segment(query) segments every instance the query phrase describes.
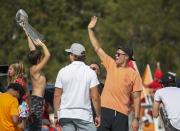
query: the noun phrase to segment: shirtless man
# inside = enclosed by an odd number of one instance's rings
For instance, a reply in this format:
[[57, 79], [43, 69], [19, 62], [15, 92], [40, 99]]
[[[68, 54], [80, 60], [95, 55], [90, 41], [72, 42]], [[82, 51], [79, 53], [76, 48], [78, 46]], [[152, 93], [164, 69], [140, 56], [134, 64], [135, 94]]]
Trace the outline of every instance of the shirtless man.
[[[42, 70], [48, 61], [50, 57], [50, 54], [45, 44], [41, 41], [39, 39], [35, 40], [31, 40], [29, 36], [27, 36], [28, 38], [28, 43], [30, 51], [28, 55], [28, 59], [31, 65], [30, 70], [30, 74], [32, 85], [31, 106], [30, 104], [30, 107], [31, 113], [29, 125], [29, 131], [40, 131], [41, 129], [41, 125], [42, 121], [41, 118], [43, 110], [43, 100], [44, 92], [46, 85], [46, 79], [42, 72]], [[43, 58], [40, 50], [36, 49], [35, 45], [36, 46], [42, 47], [44, 54]]]

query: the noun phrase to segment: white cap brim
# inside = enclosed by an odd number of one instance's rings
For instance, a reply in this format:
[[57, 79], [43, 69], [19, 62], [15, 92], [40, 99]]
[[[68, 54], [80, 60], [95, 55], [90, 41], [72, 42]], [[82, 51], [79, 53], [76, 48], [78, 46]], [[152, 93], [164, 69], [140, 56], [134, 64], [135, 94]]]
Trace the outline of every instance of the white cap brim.
[[72, 53], [72, 50], [70, 49], [65, 49], [66, 52], [71, 53]]

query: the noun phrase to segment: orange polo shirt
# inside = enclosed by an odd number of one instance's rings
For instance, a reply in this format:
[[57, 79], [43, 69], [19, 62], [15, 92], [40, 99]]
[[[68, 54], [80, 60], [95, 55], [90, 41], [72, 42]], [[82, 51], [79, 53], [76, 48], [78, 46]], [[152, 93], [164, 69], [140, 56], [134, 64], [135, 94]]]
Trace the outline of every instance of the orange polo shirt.
[[142, 91], [142, 81], [140, 75], [134, 70], [130, 67], [117, 67], [114, 59], [107, 55], [103, 60], [102, 62], [106, 69], [107, 73], [105, 84], [101, 97], [101, 106], [104, 107], [115, 110], [124, 114], [127, 115], [129, 114], [130, 98], [132, 92], [141, 91]]

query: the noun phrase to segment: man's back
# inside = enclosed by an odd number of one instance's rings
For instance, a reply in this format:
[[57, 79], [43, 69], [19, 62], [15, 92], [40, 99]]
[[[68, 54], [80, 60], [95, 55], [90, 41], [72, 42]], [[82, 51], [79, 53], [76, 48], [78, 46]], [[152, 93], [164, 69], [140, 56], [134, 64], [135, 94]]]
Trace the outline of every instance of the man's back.
[[[161, 99], [165, 107], [166, 107], [172, 111], [173, 111], [178, 108], [179, 110], [180, 108], [180, 104], [177, 104], [177, 100], [179, 100], [180, 98], [180, 88], [174, 87], [167, 87], [165, 88], [164, 88], [160, 90], [157, 91], [157, 92], [161, 97]], [[179, 111], [180, 113], [180, 110]]]
[[176, 101], [180, 99], [180, 88], [174, 87], [165, 87], [167, 88], [160, 89], [156, 91], [155, 96], [155, 101], [159, 101], [161, 100], [164, 106], [167, 113], [169, 119], [172, 125], [177, 128], [180, 129], [180, 104], [176, 103], [178, 102]]
[[39, 130], [41, 129], [41, 122], [42, 118], [41, 118], [43, 111], [43, 107], [44, 99], [43, 99], [46, 82], [46, 78], [45, 77], [41, 72], [41, 70], [37, 70], [36, 67], [36, 65], [34, 65], [30, 68], [30, 72], [32, 84], [32, 88], [31, 103], [31, 112], [29, 124], [29, 129], [30, 131]]
[[77, 118], [85, 120], [92, 121], [92, 113], [90, 99], [90, 88], [95, 86], [98, 85], [99, 81], [98, 83], [97, 77], [94, 71], [89, 68], [89, 66], [85, 65], [84, 62], [76, 61], [69, 65], [60, 70], [60, 71], [56, 80], [55, 88], [56, 87], [62, 87], [63, 91], [63, 92], [61, 100], [60, 110], [61, 118]]
[[17, 115], [18, 117], [18, 102], [16, 98], [7, 93], [4, 93], [0, 94], [0, 131], [14, 131], [16, 127], [15, 126], [13, 123], [12, 116], [13, 115]]
[[34, 71], [36, 67], [36, 65], [34, 65], [30, 68], [30, 72], [32, 84], [33, 90], [32, 91], [32, 95], [43, 97], [45, 88], [46, 86], [46, 79], [42, 72], [39, 71], [37, 72]]

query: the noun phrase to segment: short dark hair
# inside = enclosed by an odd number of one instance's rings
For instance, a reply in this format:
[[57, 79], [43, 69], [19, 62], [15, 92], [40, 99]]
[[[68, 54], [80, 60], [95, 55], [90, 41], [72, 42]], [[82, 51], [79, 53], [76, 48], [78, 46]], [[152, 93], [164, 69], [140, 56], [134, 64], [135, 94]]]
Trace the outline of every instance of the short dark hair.
[[164, 85], [163, 83], [164, 87], [177, 87], [177, 84], [175, 83], [164, 83]]
[[95, 61], [90, 63], [92, 64], [96, 64], [99, 68], [100, 70], [101, 67], [99, 63]]
[[101, 66], [98, 62], [94, 61], [95, 62], [91, 62], [90, 65], [93, 64], [97, 65], [99, 68], [99, 72], [101, 72]]
[[74, 54], [71, 55], [74, 55], [74, 60], [77, 61], [83, 61], [83, 63], [86, 59], [85, 51], [84, 50], [81, 54], [81, 56], [78, 56]]
[[19, 92], [21, 98], [24, 94], [25, 96], [25, 91], [21, 85], [17, 83], [11, 83], [8, 87], [7, 89], [10, 90], [8, 89], [12, 89]]
[[41, 58], [42, 54], [40, 50], [38, 48], [37, 50], [33, 50], [29, 52], [27, 56], [29, 61], [32, 65], [36, 65], [39, 59]]

